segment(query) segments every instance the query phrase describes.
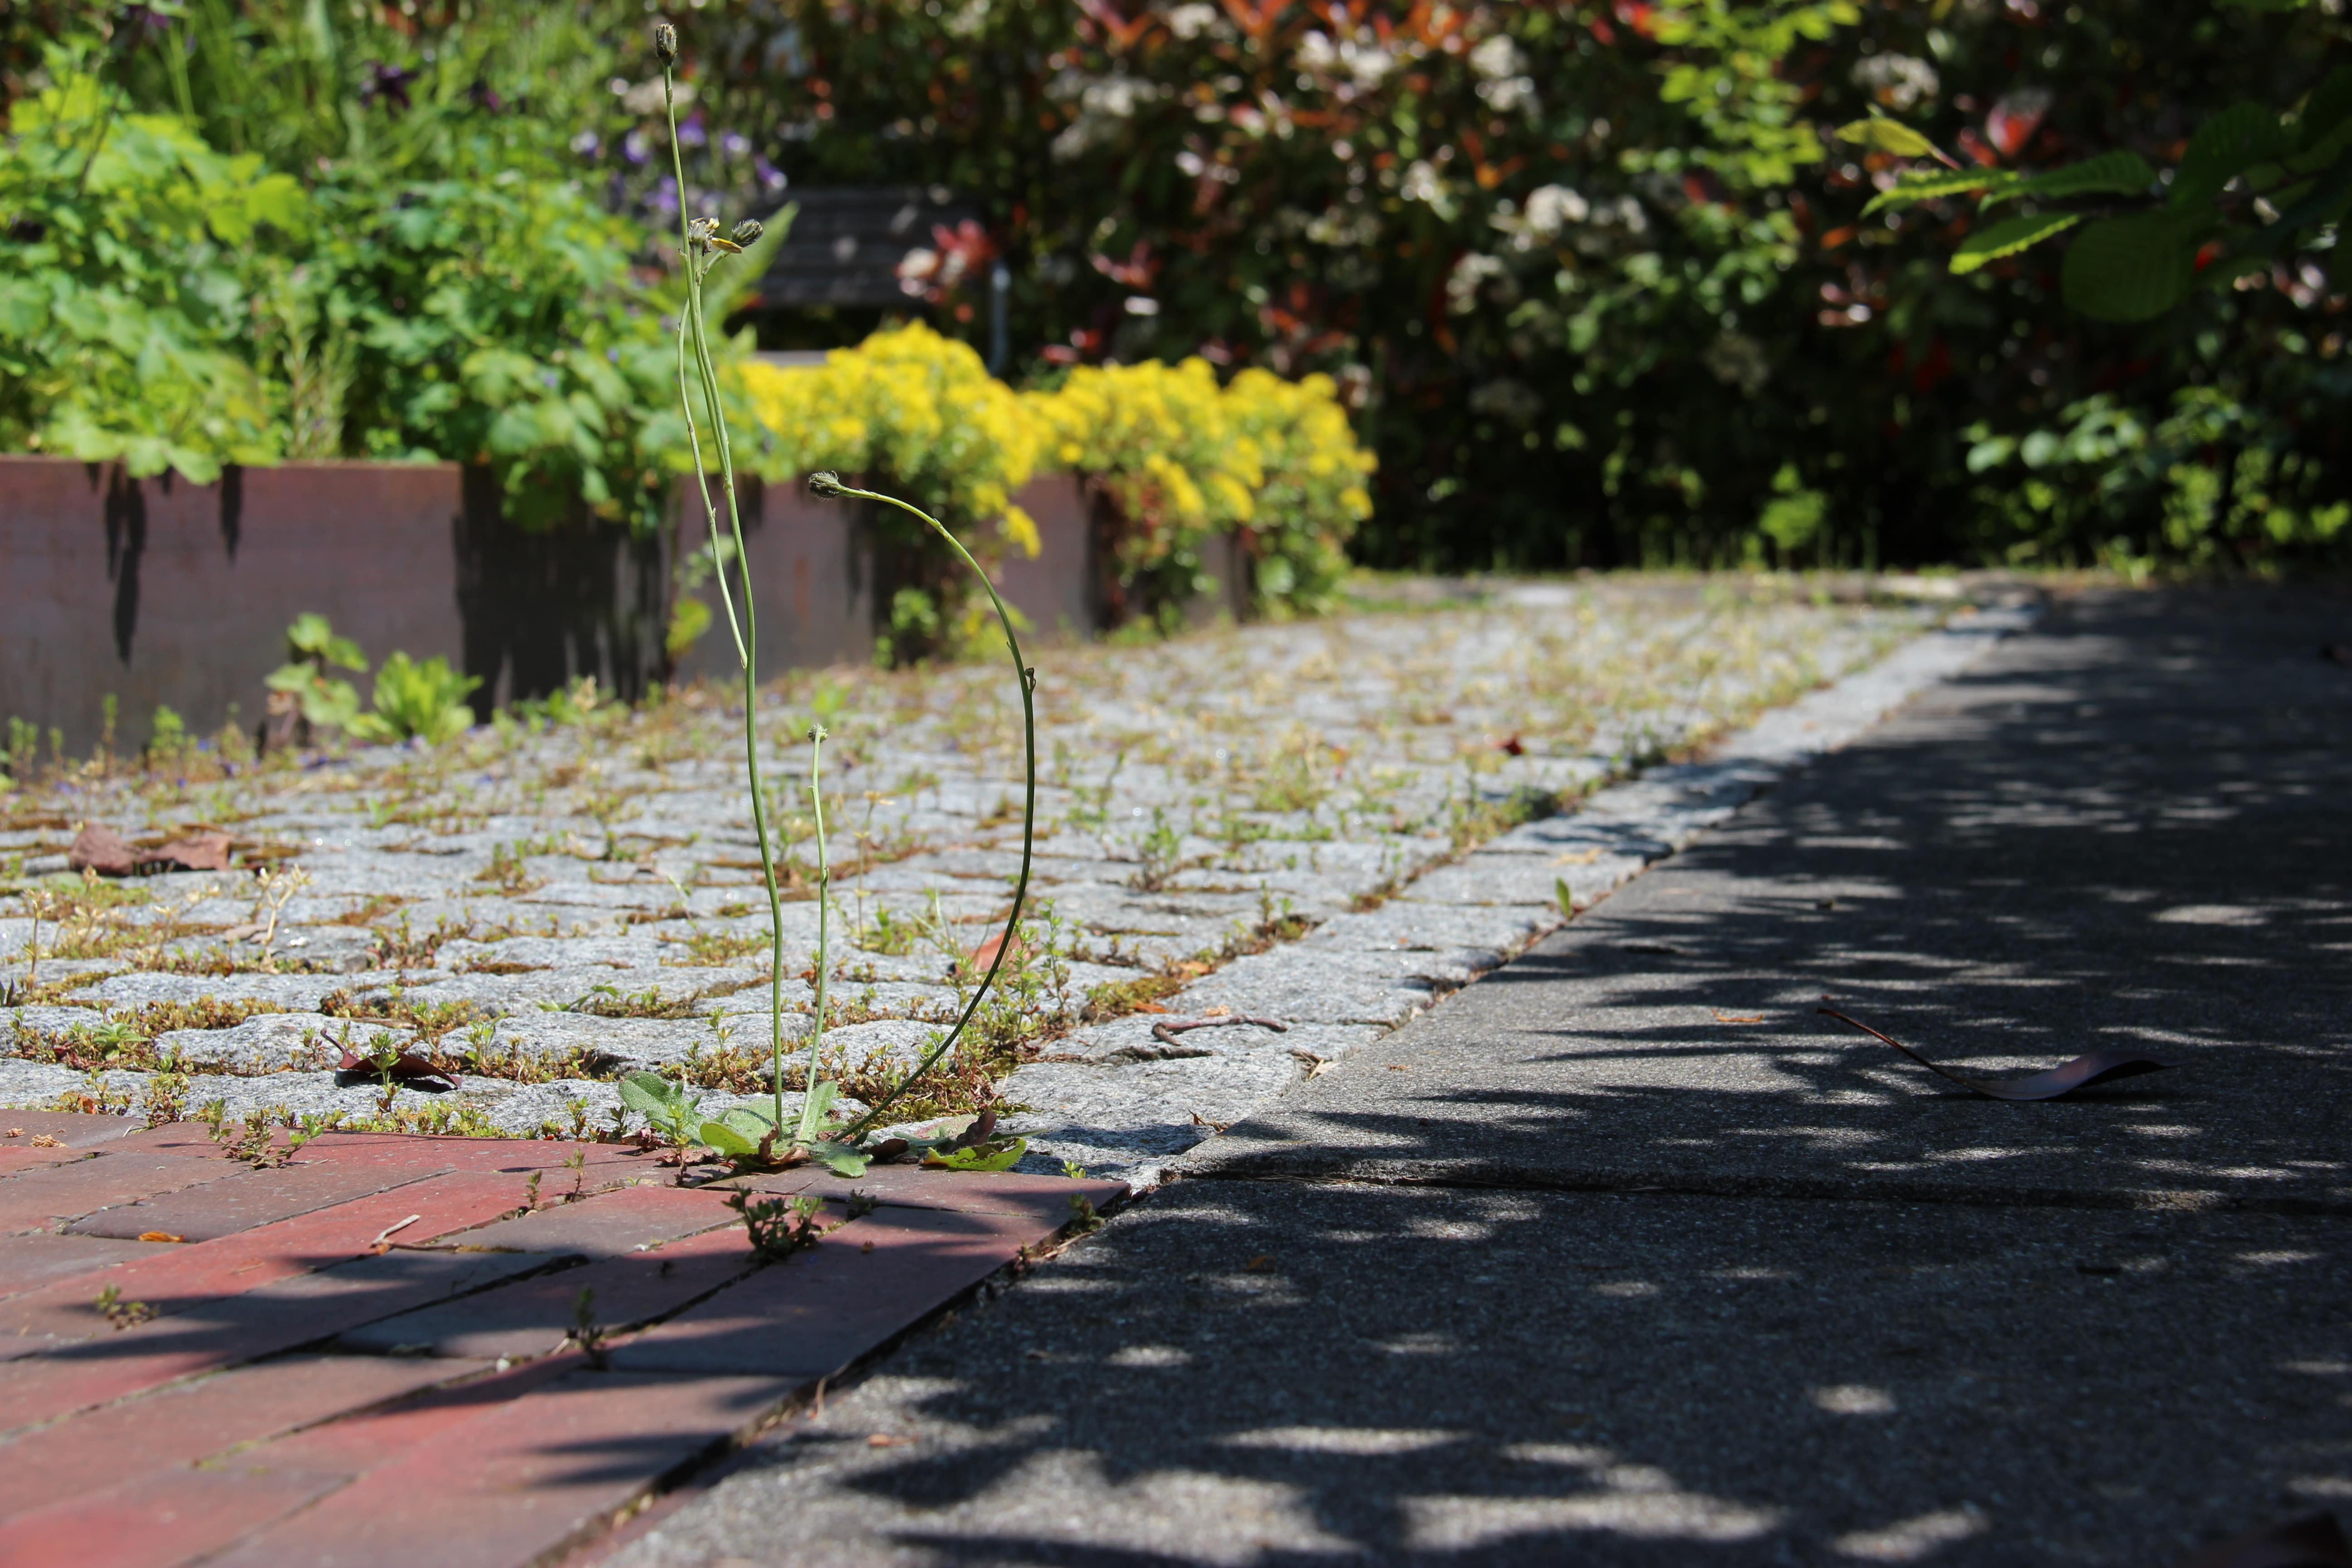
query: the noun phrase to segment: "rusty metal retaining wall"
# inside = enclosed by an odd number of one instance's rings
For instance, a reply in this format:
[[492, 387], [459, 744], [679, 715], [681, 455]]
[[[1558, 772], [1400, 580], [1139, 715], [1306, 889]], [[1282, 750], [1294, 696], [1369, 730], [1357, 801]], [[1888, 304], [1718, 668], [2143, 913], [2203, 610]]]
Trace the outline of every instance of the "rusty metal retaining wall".
[[[156, 707], [166, 704], [199, 732], [262, 716], [265, 674], [282, 661], [284, 627], [303, 611], [322, 613], [377, 661], [397, 648], [421, 659], [438, 654], [484, 681], [476, 708], [547, 693], [583, 672], [632, 698], [662, 676], [673, 549], [700, 542], [699, 520], [656, 538], [585, 519], [551, 533], [527, 534], [507, 523], [488, 474], [443, 464], [323, 463], [229, 471], [217, 485], [195, 486], [172, 477], [131, 480], [117, 468], [55, 458], [0, 457], [0, 714], [61, 732], [68, 752], [85, 754], [100, 737], [103, 699], [119, 700], [118, 747], [143, 745]], [[761, 607], [761, 673], [871, 658], [878, 595], [871, 526], [856, 508], [812, 500], [799, 486], [750, 486], [745, 496], [747, 540]], [[1086, 510], [1074, 480], [1033, 483], [1018, 499], [1037, 521], [1046, 546], [1039, 558], [1007, 563], [1000, 586], [1044, 634], [1087, 635], [1095, 625]], [[734, 656], [719, 626], [682, 661], [679, 677], [730, 675]]]

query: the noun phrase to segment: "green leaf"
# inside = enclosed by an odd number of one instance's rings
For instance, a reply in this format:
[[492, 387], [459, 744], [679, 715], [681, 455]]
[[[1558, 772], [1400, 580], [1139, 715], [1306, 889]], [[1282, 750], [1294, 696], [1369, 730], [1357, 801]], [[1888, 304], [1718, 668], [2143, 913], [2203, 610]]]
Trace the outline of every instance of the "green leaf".
[[2062, 273], [2063, 297], [2070, 306], [2093, 319], [2119, 322], [2145, 321], [2173, 309], [2188, 293], [2193, 280], [2197, 227], [2174, 217], [2152, 214], [2103, 221], [2086, 226], [2069, 248]]
[[773, 1123], [767, 1115], [751, 1107], [740, 1105], [725, 1112], [722, 1119], [726, 1125], [743, 1134], [755, 1143], [774, 1132]]
[[2297, 128], [2297, 147], [2308, 151], [2341, 125], [2352, 112], [2352, 66], [2337, 68], [2306, 96]]
[[927, 1167], [975, 1172], [1003, 1172], [1012, 1169], [1026, 1152], [1025, 1138], [1016, 1138], [1007, 1141], [990, 1141], [944, 1154], [932, 1151], [925, 1153], [922, 1163]]
[[620, 1100], [626, 1108], [650, 1117], [666, 1117], [673, 1114], [681, 1107], [684, 1098], [682, 1089], [650, 1071], [641, 1071], [624, 1078], [617, 1086]]
[[2142, 194], [2156, 183], [2157, 173], [2141, 156], [2129, 151], [2115, 151], [2027, 179], [2006, 190], [1989, 193], [1981, 205], [1986, 211], [2002, 201], [2022, 196], [2058, 198], [2097, 193]]
[[827, 1139], [805, 1146], [813, 1157], [824, 1164], [836, 1174], [848, 1178], [861, 1177], [866, 1173], [870, 1163], [870, 1156]]
[[2016, 254], [2081, 222], [2083, 215], [2072, 213], [2046, 213], [2013, 217], [1972, 232], [1957, 249], [1949, 268], [1953, 275], [1963, 275], [1978, 269], [1994, 260]]
[[732, 1156], [747, 1155], [756, 1152], [759, 1141], [746, 1136], [722, 1121], [712, 1120], [702, 1122], [698, 1136], [699, 1142], [722, 1154]]
[[1943, 158], [1943, 154], [1927, 136], [1898, 121], [1877, 115], [1867, 119], [1852, 122], [1839, 128], [1837, 133], [1841, 140], [1898, 156]]
[[2168, 204], [2177, 213], [2210, 205], [2234, 176], [2254, 164], [2281, 157], [2289, 150], [2287, 137], [2275, 114], [2256, 103], [2240, 102], [2210, 117], [2192, 137], [2175, 178]]
[[1885, 208], [1900, 208], [1926, 201], [1981, 191], [1989, 193], [2003, 193], [2021, 181], [2014, 173], [1989, 170], [1943, 173], [1916, 173], [1904, 175], [1894, 187], [1879, 195], [1864, 206], [1863, 216]]

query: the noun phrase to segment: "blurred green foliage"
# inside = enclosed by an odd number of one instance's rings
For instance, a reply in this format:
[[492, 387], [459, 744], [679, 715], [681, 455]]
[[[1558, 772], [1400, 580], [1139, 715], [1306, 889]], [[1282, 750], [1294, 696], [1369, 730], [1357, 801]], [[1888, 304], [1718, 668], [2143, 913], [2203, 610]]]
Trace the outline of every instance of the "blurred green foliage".
[[[1358, 553], [1383, 565], [1538, 568], [1626, 563], [2186, 562], [2263, 568], [2344, 557], [2346, 370], [2333, 211], [2295, 214], [2296, 242], [2208, 253], [2204, 235], [2146, 230], [2212, 207], [2222, 228], [2280, 239], [2262, 204], [2294, 188], [2311, 94], [2347, 57], [2347, 20], [2311, 0], [714, 0], [679, 14], [693, 100], [680, 126], [688, 180], [725, 218], [774, 209], [793, 184], [942, 184], [981, 207], [986, 233], [941, 237], [942, 268], [919, 285], [939, 324], [985, 347], [989, 264], [1008, 262], [1016, 373], [1185, 355], [1333, 377], [1381, 464]], [[515, 7], [478, 0], [203, 0], [136, 9], [23, 0], [0, 23], [12, 142], [0, 195], [0, 437], [200, 469], [253, 450], [438, 455], [496, 463], [520, 506], [553, 512], [569, 494], [648, 521], [664, 429], [658, 315], [669, 291], [647, 240], [677, 209], [639, 6], [602, 0]], [[300, 185], [273, 215], [184, 199], [244, 156]], [[1887, 201], [1930, 144], [1948, 150], [1958, 186]], [[2081, 310], [2099, 271], [2173, 308]], [[60, 41], [99, 96], [44, 107]], [[79, 187], [70, 119], [91, 134], [111, 204]], [[1835, 130], [1874, 113], [1887, 128], [1856, 144]], [[847, 343], [870, 321], [815, 326]]]
[[610, 5], [383, 7], [300, 0], [189, 0], [178, 6], [31, 5], [7, 24], [8, 153], [0, 174], [0, 443], [208, 479], [223, 463], [327, 457], [447, 459], [491, 466], [519, 521], [547, 526], [578, 505], [648, 526], [657, 518], [675, 418], [662, 307], [670, 293], [642, 230], [586, 184], [568, 141], [604, 110], [614, 42], [635, 34], [634, 7]]
[[[1311, 0], [943, 0], [936, 7], [824, 0], [717, 0], [681, 19], [709, 129], [710, 179], [752, 191], [759, 159], [782, 164], [797, 184], [937, 183], [977, 201], [1013, 273], [1013, 342], [1052, 363], [1184, 355], [1336, 376], [1381, 460], [1374, 517], [1356, 548], [1379, 563], [1461, 568], [1747, 560], [2290, 563], [2340, 552], [2312, 523], [2343, 497], [2341, 292], [2319, 258], [2301, 254], [2146, 325], [2088, 321], [2064, 304], [2056, 248], [1999, 251], [1952, 208], [1864, 211], [1906, 163], [1895, 152], [1838, 143], [1833, 131], [1875, 109], [1987, 169], [2028, 176], [2116, 151], [2169, 167], [2199, 128], [2239, 101], [2291, 106], [2344, 54], [2346, 23], [2314, 4], [2030, 0], [1529, 0], [1516, 5]], [[2128, 411], [2128, 447], [2095, 468], [2032, 469], [2015, 455], [2036, 434], [2062, 443], [2096, 409]], [[941, 314], [983, 342], [986, 267], [969, 264]], [[1979, 265], [1956, 276], [1949, 260], [1976, 232]], [[745, 133], [751, 153], [725, 163], [721, 131]], [[1984, 225], [2046, 215], [1997, 205]], [[603, 163], [628, 178], [612, 139]]]

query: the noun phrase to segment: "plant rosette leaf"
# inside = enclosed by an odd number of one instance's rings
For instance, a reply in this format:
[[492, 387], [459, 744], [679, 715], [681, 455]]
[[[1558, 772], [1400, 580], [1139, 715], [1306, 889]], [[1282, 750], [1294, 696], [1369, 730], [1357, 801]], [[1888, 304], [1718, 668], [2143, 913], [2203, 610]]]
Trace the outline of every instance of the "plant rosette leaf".
[[928, 1168], [969, 1172], [997, 1173], [1008, 1171], [1017, 1164], [1026, 1152], [1025, 1138], [1016, 1137], [1002, 1141], [985, 1141], [945, 1153], [933, 1150], [925, 1152], [921, 1163]]

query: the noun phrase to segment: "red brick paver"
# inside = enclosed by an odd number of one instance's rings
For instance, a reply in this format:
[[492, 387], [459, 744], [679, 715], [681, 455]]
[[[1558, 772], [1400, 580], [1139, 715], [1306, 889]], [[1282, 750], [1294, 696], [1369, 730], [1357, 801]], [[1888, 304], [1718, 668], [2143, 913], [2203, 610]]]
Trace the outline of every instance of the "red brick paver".
[[[1073, 1195], [1106, 1206], [1124, 1191], [1111, 1184], [880, 1167], [855, 1184], [805, 1168], [697, 1188], [633, 1146], [331, 1133], [260, 1171], [227, 1161], [201, 1125], [142, 1129], [119, 1119], [0, 1112], [0, 1129], [26, 1127], [24, 1158], [0, 1141], [0, 1565], [338, 1564], [519, 1568], [598, 1535], [619, 1511], [760, 1426], [799, 1392], [877, 1350], [1066, 1223]], [[823, 1197], [829, 1236], [782, 1263], [761, 1263], [728, 1199], [737, 1185]], [[569, 1338], [583, 1289], [607, 1341], [598, 1367]], [[30, 1151], [36, 1124], [61, 1146]]]

